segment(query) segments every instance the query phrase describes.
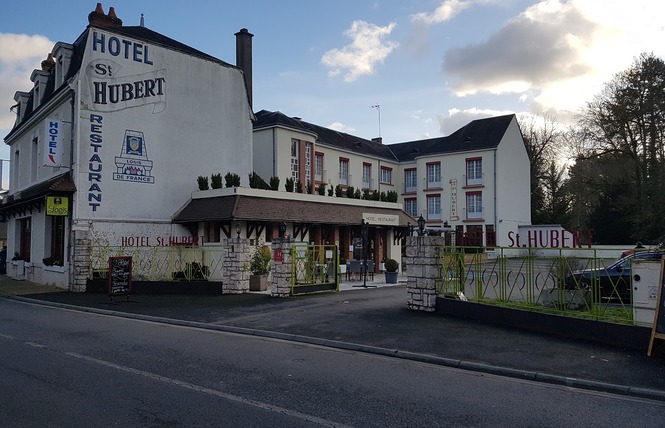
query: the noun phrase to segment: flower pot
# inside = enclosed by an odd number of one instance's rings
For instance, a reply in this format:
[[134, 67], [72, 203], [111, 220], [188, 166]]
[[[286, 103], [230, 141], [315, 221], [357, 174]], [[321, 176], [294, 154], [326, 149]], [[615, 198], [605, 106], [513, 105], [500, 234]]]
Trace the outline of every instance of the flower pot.
[[391, 284], [396, 284], [397, 282], [398, 276], [398, 272], [386, 272], [388, 271], [384, 272], [386, 283]]
[[250, 275], [249, 285], [250, 291], [267, 291], [268, 275], [267, 273], [265, 274]]

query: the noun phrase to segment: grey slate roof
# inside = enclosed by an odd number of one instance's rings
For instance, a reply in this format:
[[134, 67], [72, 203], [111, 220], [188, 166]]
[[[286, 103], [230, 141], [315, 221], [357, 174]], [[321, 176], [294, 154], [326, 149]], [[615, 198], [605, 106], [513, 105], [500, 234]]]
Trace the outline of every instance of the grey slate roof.
[[333, 130], [290, 117], [280, 112], [272, 112], [265, 110], [260, 110], [256, 115], [257, 120], [254, 124], [254, 130], [276, 126], [281, 126], [297, 130], [313, 132], [318, 136], [317, 143], [322, 143], [342, 149], [373, 157], [379, 157], [400, 162], [410, 161], [420, 156], [441, 154], [497, 148], [515, 114], [474, 120], [448, 136], [385, 145], [380, 143]]
[[357, 206], [328, 203], [324, 201], [329, 197], [321, 196], [321, 201], [300, 201], [280, 199], [278, 191], [275, 199], [269, 198], [241, 195], [232, 195], [190, 200], [182, 210], [174, 216], [173, 221], [177, 223], [186, 223], [208, 221], [228, 221], [232, 220], [251, 221], [280, 222], [286, 220], [290, 222], [312, 224], [330, 224], [339, 225], [360, 224], [363, 213], [387, 214], [398, 215], [400, 226], [407, 226], [408, 223], [415, 224], [415, 220], [400, 209]]
[[[139, 26], [120, 26], [122, 27], [104, 28], [98, 28], [100, 30], [127, 36], [139, 40], [157, 45], [189, 55], [217, 63], [224, 66], [236, 68], [237, 67], [184, 44], [147, 28]], [[55, 94], [68, 88], [66, 82], [80, 70], [89, 32], [96, 27], [89, 25], [81, 34], [73, 44], [73, 53], [69, 69], [65, 75], [64, 83], [58, 88], [55, 87], [55, 66], [50, 70], [49, 75], [43, 96], [42, 105]], [[30, 90], [30, 95], [23, 118], [22, 123], [31, 117], [34, 112], [32, 107], [33, 101], [34, 91]], [[9, 138], [20, 124], [19, 122], [5, 138]]]

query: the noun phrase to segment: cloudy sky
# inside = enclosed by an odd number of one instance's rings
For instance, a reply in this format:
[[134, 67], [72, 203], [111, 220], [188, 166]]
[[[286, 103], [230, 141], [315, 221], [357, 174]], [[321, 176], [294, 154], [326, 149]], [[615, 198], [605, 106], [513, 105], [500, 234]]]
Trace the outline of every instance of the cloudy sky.
[[[126, 25], [138, 25], [142, 13], [147, 27], [231, 63], [235, 63], [235, 32], [246, 27], [253, 35], [254, 110], [274, 110], [366, 138], [381, 136], [387, 144], [450, 134], [474, 118], [510, 113], [547, 113], [566, 124], [575, 112], [595, 95], [614, 74], [627, 68], [640, 53], [647, 52], [665, 58], [664, 2], [656, 0], [553, 0], [547, 1], [525, 0], [277, 0], [226, 1], [115, 0], [102, 6], [106, 12], [111, 5]], [[87, 26], [87, 15], [97, 6], [95, 1], [69, 0], [65, 2], [35, 0], [27, 2], [12, 2], [11, 9], [4, 5], [0, 14], [0, 133], [4, 137], [12, 128], [15, 116], [10, 109], [15, 91], [31, 89], [30, 74], [58, 41], [73, 42]], [[8, 159], [8, 147], [1, 145], [0, 159]]]

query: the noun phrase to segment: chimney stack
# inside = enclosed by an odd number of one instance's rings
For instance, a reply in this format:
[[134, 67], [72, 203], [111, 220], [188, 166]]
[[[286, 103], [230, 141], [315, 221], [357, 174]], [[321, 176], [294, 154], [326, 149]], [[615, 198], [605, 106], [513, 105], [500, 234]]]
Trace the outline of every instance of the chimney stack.
[[96, 9], [88, 15], [89, 24], [104, 28], [113, 28], [122, 26], [122, 20], [117, 17], [115, 11], [114, 7], [110, 7], [108, 16], [105, 14], [101, 3], [97, 3]]
[[239, 32], [235, 33], [236, 39], [236, 66], [240, 68], [243, 72], [248, 95], [249, 102], [251, 108], [253, 104], [252, 85], [252, 40], [253, 34], [249, 33], [246, 28], [242, 28]]
[[41, 67], [42, 71], [48, 71], [52, 69], [55, 64], [55, 61], [52, 54], [50, 53], [49, 52], [47, 59], [43, 60], [41, 63]]

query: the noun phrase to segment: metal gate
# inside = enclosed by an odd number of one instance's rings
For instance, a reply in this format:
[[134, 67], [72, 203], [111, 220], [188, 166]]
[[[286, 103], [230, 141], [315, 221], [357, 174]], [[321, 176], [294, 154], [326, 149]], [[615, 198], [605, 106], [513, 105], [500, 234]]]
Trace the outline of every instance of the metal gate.
[[292, 247], [292, 267], [291, 284], [292, 286], [291, 295], [298, 295], [321, 292], [339, 291], [339, 259], [337, 246], [333, 245], [317, 245], [297, 244]]

